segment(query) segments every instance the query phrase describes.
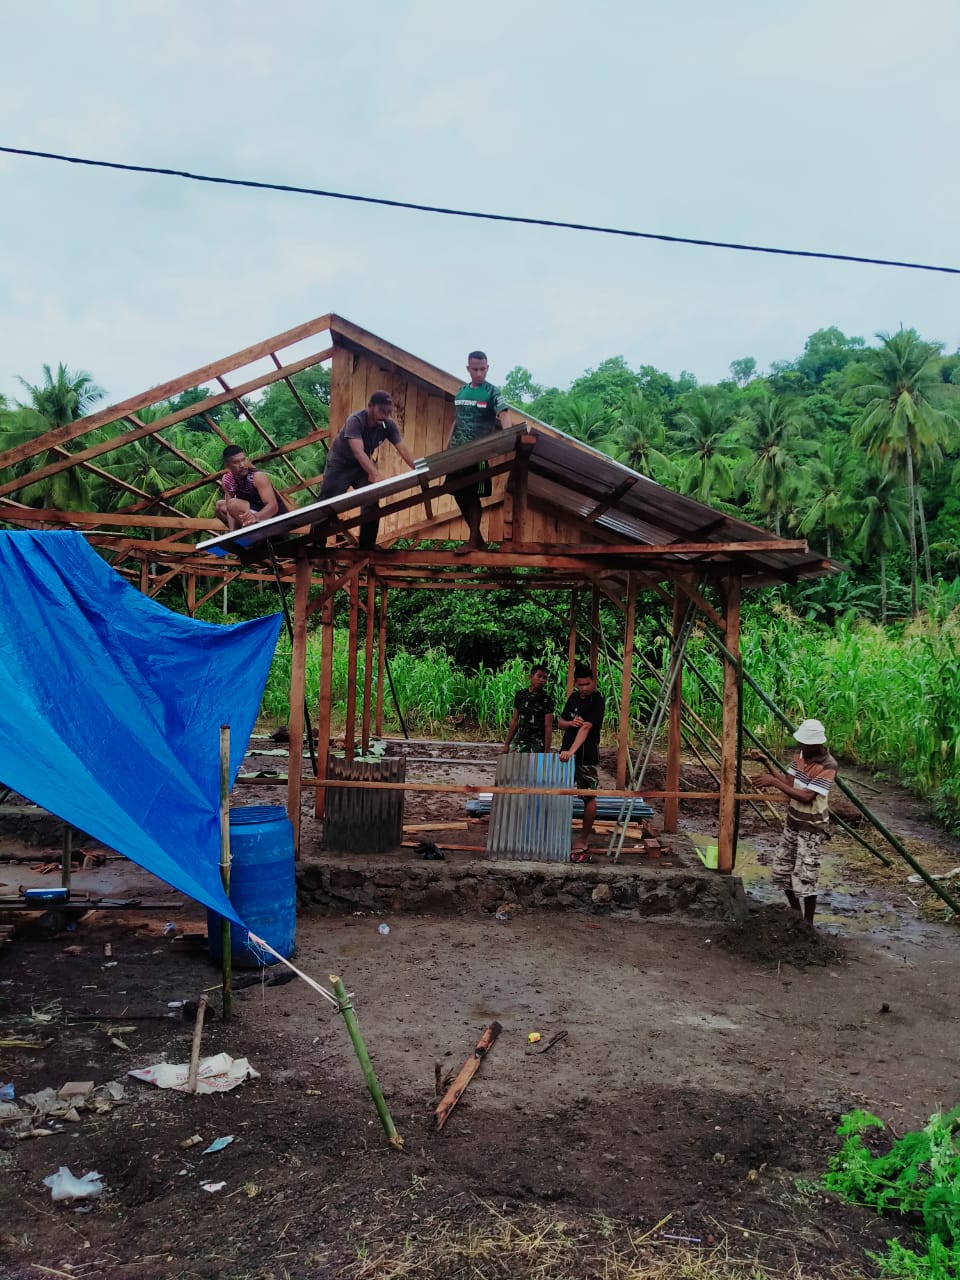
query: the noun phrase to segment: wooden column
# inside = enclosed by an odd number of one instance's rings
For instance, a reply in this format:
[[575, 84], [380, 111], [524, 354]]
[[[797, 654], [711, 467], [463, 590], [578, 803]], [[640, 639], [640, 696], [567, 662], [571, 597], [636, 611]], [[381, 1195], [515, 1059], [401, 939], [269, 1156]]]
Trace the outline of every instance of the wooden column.
[[616, 774], [616, 786], [619, 790], [625, 787], [628, 773], [629, 751], [630, 701], [631, 693], [636, 621], [636, 575], [630, 571], [627, 576], [627, 591], [625, 615], [619, 726]]
[[591, 606], [590, 643], [590, 665], [594, 674], [598, 674], [598, 667], [600, 636], [600, 591], [595, 585], [592, 590]]
[[377, 675], [376, 704], [375, 718], [376, 734], [378, 738], [383, 737], [383, 716], [386, 650], [387, 598], [387, 589], [385, 584], [381, 583], [379, 597], [378, 624], [377, 659], [378, 664]]
[[191, 573], [186, 575], [186, 602], [188, 615], [193, 618], [196, 608], [196, 592], [197, 580], [195, 574]]
[[[682, 720], [682, 667], [677, 673], [670, 699], [668, 726], [667, 764], [664, 790], [675, 793], [679, 791]], [[675, 587], [673, 603], [671, 658], [675, 654], [686, 607], [686, 602], [679, 588]], [[674, 796], [664, 801], [663, 814], [663, 831], [674, 834], [678, 828], [679, 800]]]
[[302, 767], [305, 721], [304, 711], [307, 638], [307, 605], [311, 576], [311, 565], [309, 559], [302, 557], [296, 561], [293, 619], [293, 631], [288, 728], [289, 741], [287, 796], [287, 812], [294, 829], [295, 857], [300, 858]]
[[357, 683], [358, 632], [359, 626], [359, 575], [354, 575], [349, 582], [349, 605], [346, 709], [346, 722], [344, 734], [345, 760], [353, 760], [355, 753], [356, 725]]
[[574, 670], [576, 662], [577, 638], [577, 618], [578, 592], [575, 587], [571, 592], [571, 600], [569, 622], [566, 692], [567, 698], [573, 692]]
[[[321, 609], [321, 656], [320, 685], [317, 724], [318, 741], [317, 746], [317, 770], [318, 782], [328, 777], [328, 761], [330, 745], [334, 628], [333, 620], [334, 600], [334, 575], [330, 570], [323, 573], [323, 592], [325, 599]], [[325, 790], [318, 787], [316, 794], [315, 817], [322, 818], [324, 810]]]
[[376, 621], [375, 614], [376, 593], [374, 573], [368, 569], [366, 596], [366, 618], [361, 740], [361, 755], [367, 755], [370, 749], [371, 707], [371, 697], [373, 678], [374, 630]]
[[142, 560], [140, 565], [139, 580], [139, 589], [143, 594], [148, 595], [149, 593], [150, 579], [149, 564], [146, 560]]
[[738, 661], [732, 662], [725, 654], [723, 658], [723, 688], [719, 817], [718, 824], [718, 871], [729, 874], [733, 869], [736, 837], [736, 802], [738, 755], [740, 618], [741, 579], [735, 573], [728, 578], [724, 595], [724, 639], [727, 650]]

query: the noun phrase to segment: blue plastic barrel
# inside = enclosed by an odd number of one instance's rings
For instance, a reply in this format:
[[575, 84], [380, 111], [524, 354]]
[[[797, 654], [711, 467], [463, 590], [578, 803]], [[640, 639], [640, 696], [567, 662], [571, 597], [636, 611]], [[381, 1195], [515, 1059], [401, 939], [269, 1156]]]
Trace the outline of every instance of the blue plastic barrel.
[[[238, 806], [230, 811], [230, 842], [231, 854], [230, 899], [238, 915], [250, 930], [270, 944], [285, 959], [294, 953], [296, 918], [296, 898], [293, 827], [282, 806]], [[234, 924], [231, 931], [231, 949], [234, 967], [250, 968], [277, 963], [274, 957], [248, 944], [248, 931]], [[222, 916], [208, 909], [208, 933], [211, 955], [219, 962], [222, 956]]]

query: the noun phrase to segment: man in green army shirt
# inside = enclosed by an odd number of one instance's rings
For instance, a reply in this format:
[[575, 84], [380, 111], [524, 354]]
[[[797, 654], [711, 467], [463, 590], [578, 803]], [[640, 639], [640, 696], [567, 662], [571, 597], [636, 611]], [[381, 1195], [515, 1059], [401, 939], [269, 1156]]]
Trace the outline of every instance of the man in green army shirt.
[[[445, 447], [455, 447], [481, 439], [498, 429], [506, 429], [510, 424], [508, 405], [500, 390], [487, 381], [488, 363], [486, 354], [479, 350], [469, 353], [467, 366], [470, 382], [456, 391], [454, 427]], [[468, 529], [468, 537], [454, 553], [462, 555], [475, 550], [485, 550], [486, 543], [480, 532], [482, 508], [480, 499], [491, 494], [490, 480], [485, 478], [465, 488], [459, 489], [454, 495]], [[456, 473], [449, 478], [456, 479]]]

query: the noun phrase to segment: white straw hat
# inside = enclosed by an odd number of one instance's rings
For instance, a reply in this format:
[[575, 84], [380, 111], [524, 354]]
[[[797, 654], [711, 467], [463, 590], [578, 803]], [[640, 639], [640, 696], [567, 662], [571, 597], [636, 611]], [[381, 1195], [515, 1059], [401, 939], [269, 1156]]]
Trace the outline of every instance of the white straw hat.
[[796, 741], [803, 745], [818, 745], [825, 744], [827, 740], [825, 728], [822, 722], [816, 719], [806, 719], [796, 728], [792, 735]]

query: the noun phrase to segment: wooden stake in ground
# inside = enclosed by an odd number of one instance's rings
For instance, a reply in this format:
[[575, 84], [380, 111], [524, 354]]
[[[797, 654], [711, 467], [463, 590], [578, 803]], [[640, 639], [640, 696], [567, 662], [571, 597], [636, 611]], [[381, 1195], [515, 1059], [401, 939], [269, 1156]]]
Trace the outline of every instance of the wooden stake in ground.
[[435, 1127], [438, 1132], [443, 1126], [471, 1080], [478, 1070], [483, 1060], [495, 1042], [501, 1031], [501, 1023], [494, 1021], [487, 1027], [473, 1051], [435, 1111]]
[[378, 1082], [361, 1033], [355, 1011], [341, 978], [336, 975], [330, 975], [330, 983], [338, 1001], [338, 1008], [343, 1017], [376, 1109], [391, 1146], [398, 1150], [402, 1150], [404, 1143], [395, 1126]]
[[192, 1041], [188, 1073], [187, 1089], [188, 1093], [196, 1093], [201, 1041], [205, 1015], [208, 999], [207, 995], [203, 993], [199, 997]]

